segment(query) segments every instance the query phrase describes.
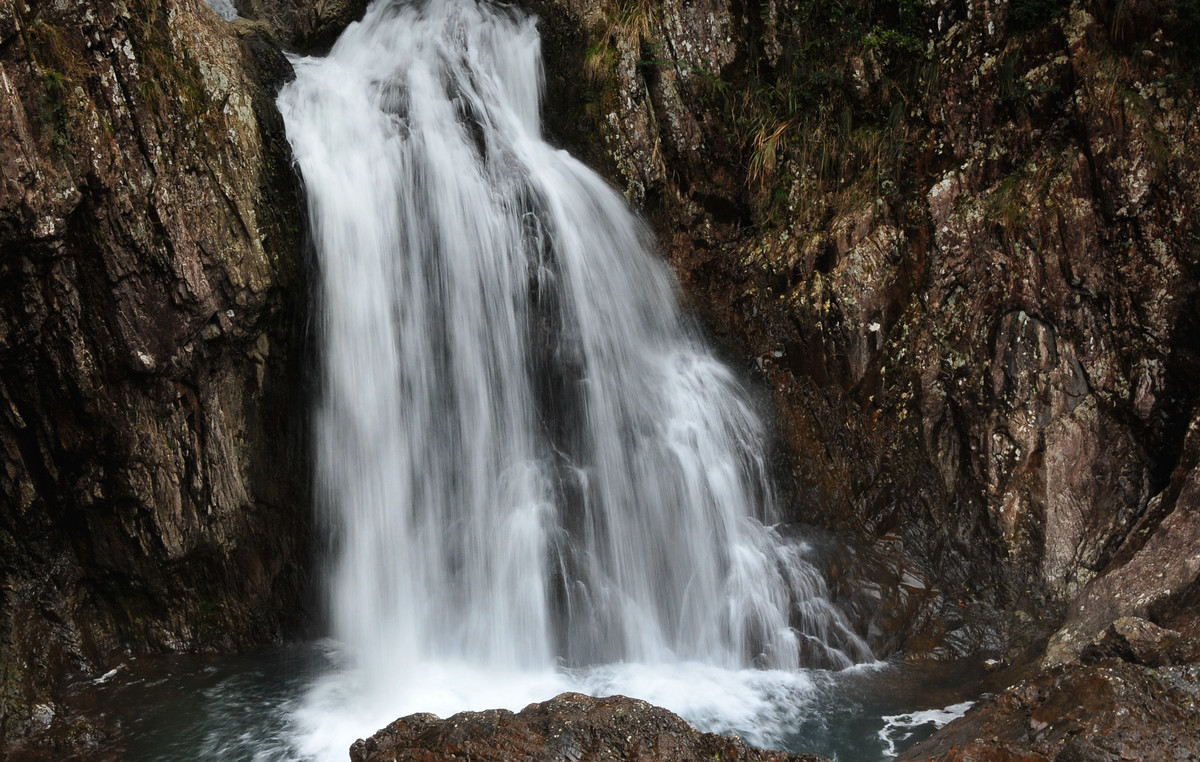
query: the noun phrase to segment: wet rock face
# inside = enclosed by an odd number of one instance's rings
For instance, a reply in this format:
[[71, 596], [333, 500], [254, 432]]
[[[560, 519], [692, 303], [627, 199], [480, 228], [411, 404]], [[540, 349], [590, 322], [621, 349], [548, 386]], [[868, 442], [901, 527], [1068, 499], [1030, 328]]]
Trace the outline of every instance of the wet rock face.
[[1200, 665], [1165, 667], [1157, 670], [1117, 660], [1108, 660], [1093, 665], [1054, 669], [1017, 686], [999, 697], [986, 700], [933, 737], [906, 751], [897, 761], [962, 762], [1096, 762], [1112, 760], [1167, 760], [1200, 758], [1200, 734], [1196, 728], [1197, 706], [1200, 702]]
[[294, 0], [234, 0], [234, 5], [241, 16], [261, 22], [285, 49], [302, 53], [320, 53], [329, 48], [347, 25], [361, 17], [370, 0], [322, 0], [318, 2]]
[[[945, 655], [1010, 648], [1063, 620], [1044, 659], [1047, 666], [1119, 657], [1140, 665], [1188, 664], [1200, 595], [1197, 384], [1200, 373], [1200, 166], [1195, 3], [1001, 0], [884, 4], [807, 2], [526, 0], [543, 19], [552, 136], [606, 170], [655, 225], [687, 291], [723, 341], [774, 391], [787, 458], [783, 473], [795, 517], [856, 533], [874, 548], [842, 565], [835, 587], [854, 601], [881, 652]], [[286, 425], [303, 389], [297, 364], [301, 218], [272, 95], [290, 70], [277, 48], [322, 49], [366, 3], [244, 0], [241, 20], [227, 25], [198, 0], [99, 2], [0, 1], [0, 742], [58, 727], [48, 686], [94, 667], [115, 649], [235, 648], [277, 637], [297, 607], [304, 549], [302, 457]], [[1094, 692], [1098, 665], [1051, 672], [1056, 690]], [[1048, 740], [1029, 759], [1066, 753]]]
[[122, 3], [2, 1], [0, 18], [0, 591], [0, 741], [49, 731], [58, 720], [47, 690], [71, 677], [97, 668], [113, 650], [233, 649], [277, 639], [299, 612], [305, 541], [305, 488], [299, 432], [288, 428], [299, 408], [299, 341], [303, 292], [299, 208], [281, 123], [272, 105], [275, 90], [291, 70], [284, 58], [244, 25], [227, 25], [200, 0]]
[[[1196, 414], [1189, 429], [1178, 466], [1166, 488], [1157, 495], [1123, 544], [1113, 562], [1070, 603], [1064, 622], [1051, 639], [1042, 662], [1055, 665], [1098, 654], [1115, 654], [1139, 663], [1154, 665], [1189, 639], [1200, 646], [1197, 612], [1200, 608], [1200, 414]], [[1191, 660], [1200, 661], [1200, 653], [1193, 646]]]
[[467, 758], [484, 762], [572, 760], [576, 762], [598, 762], [602, 760], [732, 760], [746, 762], [820, 762], [823, 758], [810, 755], [796, 755], [751, 748], [737, 738], [697, 732], [673, 713], [638, 700], [617, 696], [597, 699], [579, 694], [565, 693], [545, 702], [530, 705], [517, 714], [504, 710], [460, 713], [443, 721], [432, 714], [416, 714], [398, 720], [370, 738], [358, 741], [349, 749], [352, 762], [436, 761]]
[[[1199, 10], [1194, 3], [1007, 0], [878, 5], [777, 0], [754, 4], [595, 3], [588, 8], [563, 0], [586, 32], [593, 101], [584, 114], [600, 132], [613, 178], [654, 223], [685, 288], [731, 352], [748, 358], [775, 394], [795, 517], [858, 535], [871, 549], [829, 563], [834, 585], [881, 653], [944, 656], [989, 650], [1051, 670], [987, 703], [907, 758], [1003, 760], [1171, 758], [1179, 748], [1196, 757], [1196, 613], [1200, 600], [1200, 385], [1200, 152]], [[699, 61], [686, 41], [710, 41]]]
[[738, 9], [727, 3], [562, 3], [585, 31], [592, 101], [584, 112], [601, 136], [615, 180], [654, 222], [687, 291], [733, 352], [749, 357], [775, 394], [798, 518], [857, 533], [894, 558], [896, 550], [928, 585], [923, 591], [898, 585], [881, 598], [917, 597], [917, 615], [909, 600], [873, 620], [882, 633], [901, 609], [914, 629], [894, 643], [918, 651], [997, 649], [1035, 636], [1023, 622], [1054, 623], [1091, 582], [1110, 568], [1137, 525], [1141, 544], [1165, 516], [1200, 377], [1197, 199], [1200, 195], [1200, 119], [1193, 109], [1198, 78], [1186, 30], [1200, 28], [1192, 6], [1142, 0], [1115, 10], [1103, 2], [933, 2], [888, 16], [867, 3], [839, 5], [778, 0]]

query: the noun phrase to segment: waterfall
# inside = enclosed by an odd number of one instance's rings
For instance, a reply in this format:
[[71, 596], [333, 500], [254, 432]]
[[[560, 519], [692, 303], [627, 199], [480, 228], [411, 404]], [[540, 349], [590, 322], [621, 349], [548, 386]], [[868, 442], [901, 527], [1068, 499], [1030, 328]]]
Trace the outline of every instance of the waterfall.
[[323, 59], [295, 59], [297, 76], [278, 99], [306, 191], [319, 272], [318, 326], [322, 377], [314, 424], [318, 498], [334, 554], [329, 590], [333, 633], [365, 683], [411, 682], [424, 664], [450, 663], [514, 674], [582, 674], [606, 664], [683, 665], [794, 671], [803, 666], [844, 667], [870, 654], [824, 597], [824, 585], [799, 545], [776, 534], [761, 423], [738, 380], [716, 359], [678, 304], [677, 284], [653, 252], [650, 235], [617, 194], [589, 169], [541, 140], [538, 109], [543, 77], [535, 19], [501, 6], [469, 0], [376, 2]]

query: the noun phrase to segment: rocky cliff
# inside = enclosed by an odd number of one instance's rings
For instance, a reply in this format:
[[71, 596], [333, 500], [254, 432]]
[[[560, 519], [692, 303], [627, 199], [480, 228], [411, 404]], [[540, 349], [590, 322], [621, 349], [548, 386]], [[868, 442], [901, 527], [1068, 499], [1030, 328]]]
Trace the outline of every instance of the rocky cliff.
[[[1195, 3], [982, 2], [568, 2], [555, 8], [584, 33], [590, 86], [560, 133], [568, 143], [595, 130], [612, 173], [659, 228], [669, 255], [702, 312], [740, 355], [752, 358], [779, 404], [797, 517], [867, 537], [883, 555], [910, 565], [891, 592], [902, 618], [929, 617], [890, 641], [885, 615], [873, 622], [883, 641], [915, 651], [1001, 650], [1037, 637], [1022, 621], [1057, 622], [1071, 602], [1098, 596], [1154, 536], [1174, 535], [1176, 550], [1189, 547], [1193, 461], [1184, 455], [1200, 374], [1199, 232], [1193, 212], [1198, 189], [1195, 32], [1200, 22]], [[1196, 586], [1196, 561], [1187, 552], [1156, 557], [1170, 568], [1163, 596]], [[547, 12], [552, 29], [565, 23]]]
[[0, 10], [0, 740], [48, 734], [77, 739], [49, 693], [66, 679], [93, 672], [120, 651], [231, 650], [279, 639], [300, 620], [307, 540], [303, 451], [298, 429], [301, 389], [300, 345], [305, 297], [301, 222], [294, 177], [273, 97], [291, 66], [252, 24], [226, 24], [199, 0], [58, 3], [5, 0]]
[[[979, 651], [1054, 668], [980, 712], [1020, 750], [1048, 757], [1079, 751], [1040, 726], [1003, 725], [1010, 716], [1048, 718], [1055, 688], [1124, 678], [1140, 696], [1173, 679], [1180, 708], [1190, 700], [1194, 647], [1200, 571], [1200, 283], [1198, 277], [1200, 7], [1195, 0], [894, 0], [759, 0], [526, 0], [541, 17], [549, 68], [547, 118], [554, 137], [609, 173], [652, 222], [696, 307], [733, 355], [774, 393], [791, 517], [854, 535], [863, 549], [830, 560], [836, 586], [880, 652], [939, 657]], [[0, 580], [0, 734], [20, 737], [56, 726], [49, 688], [119, 650], [234, 649], [281, 636], [299, 611], [306, 553], [302, 448], [288, 422], [302, 403], [301, 328], [304, 298], [300, 211], [272, 95], [289, 70], [280, 45], [324, 46], [362, 4], [248, 0], [240, 10], [259, 21], [222, 22], [197, 0], [56, 3], [0, 0]], [[951, 740], [927, 753], [970, 755]]]
[[[1194, 662], [1195, 649], [1161, 644], [1196, 641], [1195, 608], [1200, 597], [1200, 514], [1197, 395], [1200, 390], [1200, 232], [1194, 212], [1200, 184], [1197, 99], [1200, 9], [1195, 2], [1010, 0], [991, 2], [614, 1], [600, 4], [561, 1], [545, 14], [549, 27], [582, 29], [589, 89], [561, 100], [560, 139], [589, 149], [654, 223], [698, 310], [774, 391], [796, 518], [852, 533], [870, 547], [853, 561], [871, 580], [857, 582], [836, 566], [846, 604], [857, 607], [881, 654], [899, 650], [911, 657], [988, 653], [1003, 661], [1076, 665], [1098, 650], [1139, 664], [1118, 625], [1172, 665]], [[1042, 682], [1069, 686], [1083, 700], [1095, 675], [1066, 668]], [[1098, 699], [1086, 711], [1117, 717], [1121, 702]], [[1048, 743], [1045, 758], [1078, 752]]]

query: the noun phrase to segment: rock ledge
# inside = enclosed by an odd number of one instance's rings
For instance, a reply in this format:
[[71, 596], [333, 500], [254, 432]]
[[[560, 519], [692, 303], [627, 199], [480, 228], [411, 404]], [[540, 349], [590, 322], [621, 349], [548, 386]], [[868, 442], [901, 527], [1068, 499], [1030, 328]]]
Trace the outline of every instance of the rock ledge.
[[368, 739], [355, 742], [349, 751], [352, 762], [431, 762], [455, 759], [469, 759], [475, 762], [554, 761], [588, 762], [603, 760], [716, 760], [739, 762], [822, 762], [824, 758], [751, 748], [737, 738], [696, 731], [675, 714], [646, 702], [621, 696], [595, 698], [575, 693], [564, 693], [545, 702], [532, 704], [517, 714], [503, 709], [460, 713], [443, 720], [431, 714], [415, 714], [397, 720]]

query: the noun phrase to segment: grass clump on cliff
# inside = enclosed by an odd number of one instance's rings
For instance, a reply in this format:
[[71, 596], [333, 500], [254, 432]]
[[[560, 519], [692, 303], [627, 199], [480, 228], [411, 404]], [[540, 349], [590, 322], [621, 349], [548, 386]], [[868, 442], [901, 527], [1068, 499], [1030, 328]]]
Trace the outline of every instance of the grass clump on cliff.
[[30, 59], [37, 71], [42, 87], [39, 97], [41, 122], [45, 132], [45, 138], [55, 156], [64, 161], [69, 159], [72, 142], [72, 118], [75, 111], [74, 95], [76, 88], [84, 84], [87, 71], [81, 54], [61, 28], [38, 15], [31, 20], [20, 19], [25, 44]]
[[589, 43], [584, 60], [584, 71], [587, 81], [588, 93], [586, 99], [593, 119], [599, 121], [615, 108], [619, 90], [616, 72], [624, 53], [635, 52], [645, 62], [661, 50], [661, 41], [656, 32], [657, 23], [654, 0], [606, 0], [593, 6], [590, 19]]
[[[935, 71], [924, 62], [924, 9], [919, 0], [859, 1], [834, 4], [801, 1], [795, 14], [775, 25], [779, 52], [758, 51], [747, 67], [745, 86], [730, 87], [726, 105], [733, 146], [745, 157], [746, 184], [761, 223], [769, 226], [819, 212], [803, 206], [828, 195], [876, 196], [889, 194], [899, 182], [909, 136], [911, 97]], [[796, 184], [804, 188], [802, 194], [791, 191]]]
[[159, 3], [132, 3], [127, 29], [140, 65], [147, 70], [140, 73], [138, 87], [140, 96], [156, 117], [182, 112], [200, 122], [199, 116], [211, 113], [209, 100], [201, 84], [201, 78], [194, 63], [186, 56], [180, 57], [172, 47], [173, 32], [165, 10]]

